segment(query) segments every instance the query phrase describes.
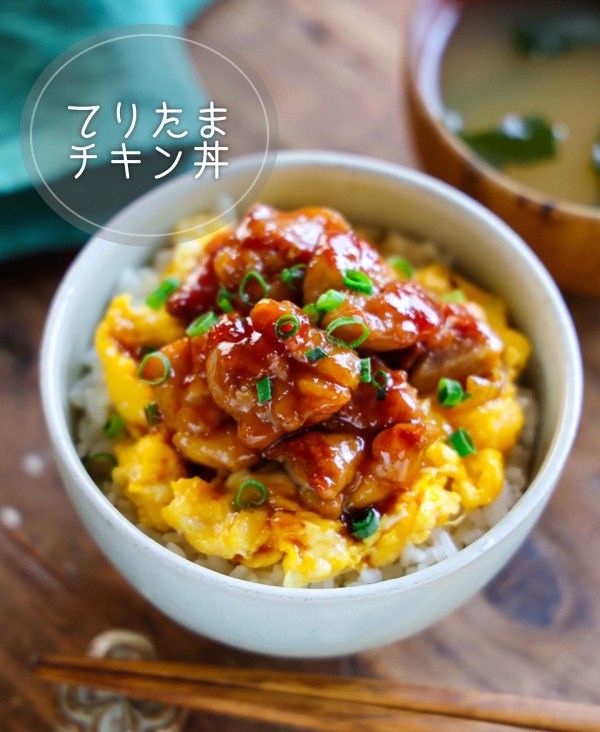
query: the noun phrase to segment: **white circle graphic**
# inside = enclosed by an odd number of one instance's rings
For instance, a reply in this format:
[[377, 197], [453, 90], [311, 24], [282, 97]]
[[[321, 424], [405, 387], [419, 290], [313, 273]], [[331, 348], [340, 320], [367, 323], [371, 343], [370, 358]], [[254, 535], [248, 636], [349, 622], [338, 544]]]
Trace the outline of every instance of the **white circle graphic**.
[[[277, 122], [272, 103], [260, 81], [227, 54], [195, 39], [161, 26], [140, 26], [126, 34], [114, 35], [101, 34], [103, 38], [90, 44], [89, 40], [81, 43], [53, 62], [40, 76], [34, 85], [24, 109], [22, 120], [22, 145], [25, 162], [36, 188], [44, 200], [64, 219], [90, 233], [103, 229], [103, 235], [111, 234], [119, 241], [129, 241], [137, 243], [175, 234], [201, 234], [235, 212], [242, 202], [269, 173], [273, 163], [273, 157], [268, 154], [276, 143]], [[134, 39], [149, 38], [165, 39], [192, 46], [212, 55], [235, 71], [251, 91], [258, 105], [262, 119], [264, 138], [260, 152], [260, 163], [246, 191], [212, 217], [203, 219], [201, 224], [170, 232], [142, 233], [109, 228], [103, 223], [89, 218], [71, 206], [59, 196], [45, 176], [36, 154], [36, 142], [34, 130], [39, 105], [47, 91], [57, 77], [71, 64], [86, 54], [109, 44], [128, 41]]]

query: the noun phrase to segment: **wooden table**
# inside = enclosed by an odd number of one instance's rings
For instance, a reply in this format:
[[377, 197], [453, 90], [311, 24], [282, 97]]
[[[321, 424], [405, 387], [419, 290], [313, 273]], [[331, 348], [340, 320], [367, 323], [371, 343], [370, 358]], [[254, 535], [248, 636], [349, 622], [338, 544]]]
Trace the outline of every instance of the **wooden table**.
[[[600, 335], [597, 301], [568, 300], [580, 334], [587, 375], [587, 390], [583, 421], [576, 447], [555, 495], [536, 531], [507, 569], [477, 598], [429, 631], [386, 649], [330, 661], [288, 662], [244, 654], [187, 633], [141, 599], [108, 564], [87, 535], [71, 508], [52, 461], [39, 407], [36, 359], [42, 326], [51, 296], [71, 258], [67, 254], [29, 259], [2, 267], [0, 291], [0, 470], [0, 730], [44, 730], [57, 723], [53, 690], [31, 678], [25, 666], [32, 653], [83, 653], [92, 637], [107, 628], [130, 628], [150, 635], [162, 658], [309, 670], [347, 675], [371, 675], [422, 683], [464, 685], [505, 692], [518, 692], [600, 702], [600, 659], [598, 643], [600, 604]], [[223, 0], [197, 23], [214, 41], [226, 44], [253, 65], [270, 90], [279, 112], [281, 146], [343, 149], [410, 164], [413, 158], [398, 100], [398, 72], [402, 51], [402, 32], [411, 2], [394, 0]], [[256, 726], [196, 715], [187, 728], [197, 730], [255, 730]]]

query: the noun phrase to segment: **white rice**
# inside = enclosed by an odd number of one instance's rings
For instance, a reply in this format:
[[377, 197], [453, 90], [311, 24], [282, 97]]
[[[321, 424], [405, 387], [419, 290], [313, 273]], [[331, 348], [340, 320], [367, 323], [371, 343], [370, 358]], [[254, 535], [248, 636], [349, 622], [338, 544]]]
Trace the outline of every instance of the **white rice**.
[[[410, 574], [448, 558], [481, 537], [505, 515], [517, 501], [526, 488], [537, 425], [537, 405], [532, 391], [519, 386], [518, 399], [525, 413], [525, 423], [519, 441], [506, 460], [504, 485], [497, 499], [488, 506], [470, 511], [456, 525], [434, 529], [427, 541], [417, 546], [408, 544], [395, 562], [380, 568], [365, 567], [360, 572], [350, 571], [323, 582], [311, 584], [310, 588], [327, 588], [369, 584]], [[81, 367], [82, 375], [75, 383], [70, 393], [70, 401], [78, 414], [76, 426], [76, 443], [78, 454], [83, 457], [91, 452], [112, 451], [111, 442], [104, 436], [103, 427], [109, 415], [110, 405], [99, 360], [92, 349], [83, 361]], [[284, 583], [281, 563], [267, 569], [251, 569], [216, 556], [208, 556], [197, 551], [180, 535], [173, 531], [163, 533], [146, 528], [139, 523], [136, 509], [113, 483], [103, 489], [112, 504], [142, 531], [171, 551], [209, 569], [253, 582], [280, 586]], [[375, 239], [385, 254], [397, 253], [405, 257], [417, 267], [436, 261], [448, 262], [448, 258], [433, 243], [414, 240], [396, 232], [379, 237], [376, 232], [369, 232], [369, 238]], [[124, 272], [114, 292], [129, 292], [135, 301], [142, 301], [160, 282], [159, 274], [170, 257], [169, 249], [158, 252], [153, 266]]]

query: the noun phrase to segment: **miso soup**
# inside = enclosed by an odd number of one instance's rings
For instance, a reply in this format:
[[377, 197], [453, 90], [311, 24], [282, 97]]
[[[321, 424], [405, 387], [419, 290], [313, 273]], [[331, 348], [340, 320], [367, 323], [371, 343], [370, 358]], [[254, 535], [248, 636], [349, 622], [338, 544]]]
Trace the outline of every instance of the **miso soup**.
[[[468, 3], [445, 52], [441, 72], [441, 88], [444, 104], [464, 132], [484, 132], [498, 127], [508, 114], [522, 118], [535, 117], [550, 124], [556, 139], [554, 156], [536, 160], [508, 161], [500, 167], [513, 178], [554, 198], [565, 199], [589, 205], [600, 205], [600, 159], [593, 163], [594, 145], [600, 145], [600, 3], [581, 0], [481, 0]], [[527, 38], [533, 28], [533, 47], [524, 48]]]

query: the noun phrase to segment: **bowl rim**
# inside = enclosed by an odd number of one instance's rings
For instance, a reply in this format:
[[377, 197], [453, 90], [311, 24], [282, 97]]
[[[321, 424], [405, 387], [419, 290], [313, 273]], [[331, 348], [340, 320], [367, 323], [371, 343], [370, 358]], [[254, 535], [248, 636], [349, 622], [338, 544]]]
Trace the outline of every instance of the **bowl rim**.
[[[416, 5], [409, 23], [408, 40], [406, 48], [408, 78], [413, 90], [413, 94], [439, 136], [460, 158], [464, 164], [474, 169], [485, 179], [489, 180], [495, 186], [527, 203], [542, 208], [550, 206], [556, 211], [586, 221], [600, 221], [600, 207], [546, 194], [541, 190], [523, 183], [494, 167], [478, 155], [456, 134], [449, 130], [443, 121], [444, 106], [441, 92], [440, 71], [444, 54], [460, 20], [460, 15], [465, 9], [464, 0], [420, 0]], [[444, 13], [448, 14], [442, 34], [437, 34], [441, 38], [434, 61], [430, 65], [436, 78], [427, 80], [427, 88], [423, 87], [422, 73], [423, 49], [429, 34], [435, 32], [434, 26], [437, 19], [432, 21], [433, 13]], [[429, 21], [427, 31], [422, 30], [425, 18]]]
[[[391, 163], [351, 154], [316, 150], [295, 150], [275, 153], [277, 168], [300, 170], [304, 168], [361, 172], [377, 178], [414, 187], [425, 195], [440, 199], [464, 215], [477, 220], [499, 239], [532, 274], [537, 286], [544, 290], [549, 316], [558, 322], [568, 374], [558, 419], [550, 444], [538, 469], [518, 501], [499, 522], [471, 544], [450, 557], [411, 574], [370, 584], [333, 588], [292, 588], [257, 583], [223, 574], [195, 563], [173, 552], [143, 532], [114, 506], [91, 479], [75, 449], [61, 395], [64, 390], [60, 382], [57, 365], [60, 361], [61, 344], [68, 335], [62, 328], [64, 318], [74, 305], [81, 265], [103, 247], [102, 230], [94, 235], [72, 262], [54, 297], [45, 324], [41, 348], [39, 376], [43, 410], [49, 436], [60, 466], [71, 477], [70, 481], [105, 522], [115, 530], [124, 534], [127, 541], [176, 572], [203, 583], [245, 594], [269, 597], [284, 601], [313, 601], [344, 602], [384, 596], [432, 582], [442, 576], [453, 574], [469, 566], [480, 556], [502, 541], [541, 503], [549, 497], [568, 456], [577, 431], [581, 409], [583, 382], [581, 358], [574, 326], [560, 292], [543, 265], [517, 234], [494, 214], [460, 191], [424, 173]], [[146, 205], [155, 198], [168, 198], [188, 186], [190, 177], [183, 174], [157, 187], [132, 202], [112, 219], [129, 216], [131, 210]], [[257, 156], [249, 155], [230, 161], [229, 170], [242, 174], [257, 164]]]

